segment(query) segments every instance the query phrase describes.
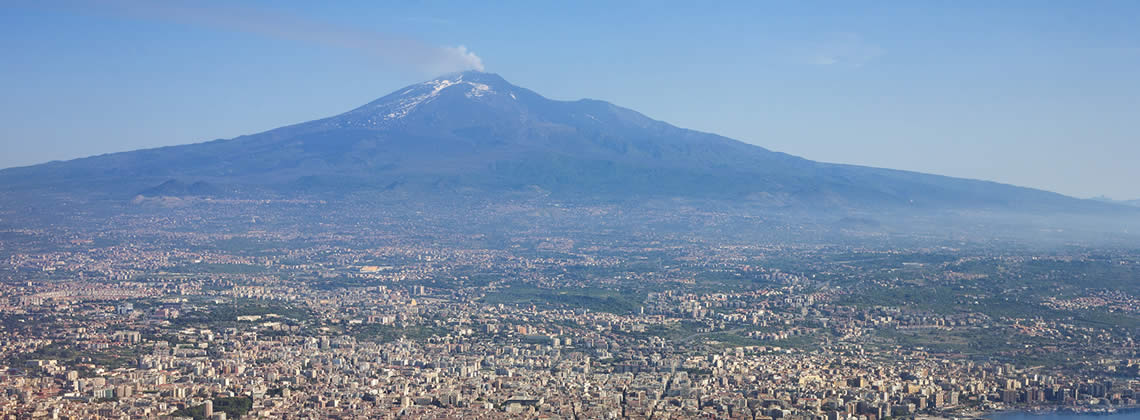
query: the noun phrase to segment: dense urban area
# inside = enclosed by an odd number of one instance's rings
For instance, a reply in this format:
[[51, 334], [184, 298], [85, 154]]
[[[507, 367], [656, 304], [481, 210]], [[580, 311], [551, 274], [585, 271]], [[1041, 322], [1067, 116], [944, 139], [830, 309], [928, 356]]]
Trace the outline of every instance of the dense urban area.
[[891, 232], [867, 217], [796, 224], [722, 206], [582, 205], [521, 200], [458, 205], [239, 199], [141, 198], [105, 214], [79, 207], [9, 206], [0, 218], [0, 415], [18, 419], [153, 418], [440, 418], [657, 419], [680, 418], [792, 419], [970, 418], [1001, 410], [1111, 412], [1135, 408], [1140, 397], [1140, 248], [1083, 246], [1079, 240], [1030, 247], [1025, 240], [964, 232], [937, 237]]

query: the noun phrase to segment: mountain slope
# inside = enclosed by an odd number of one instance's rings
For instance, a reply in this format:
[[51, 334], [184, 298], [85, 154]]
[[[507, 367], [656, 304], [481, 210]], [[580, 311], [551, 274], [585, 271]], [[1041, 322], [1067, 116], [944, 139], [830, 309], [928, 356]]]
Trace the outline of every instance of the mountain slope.
[[[699, 197], [751, 201], [772, 205], [835, 208], [889, 207], [1030, 209], [1062, 211], [1105, 208], [1111, 205], [995, 183], [857, 166], [820, 163], [772, 151], [716, 135], [679, 128], [598, 100], [556, 101], [511, 84], [491, 73], [463, 72], [412, 85], [340, 115], [226, 140], [105, 155], [0, 171], [4, 190], [98, 191], [116, 198], [169, 190], [181, 193], [198, 190], [236, 194], [273, 194], [371, 192], [399, 191], [412, 194], [487, 194], [538, 190], [570, 197]], [[183, 185], [207, 185], [211, 188], [187, 188]]]

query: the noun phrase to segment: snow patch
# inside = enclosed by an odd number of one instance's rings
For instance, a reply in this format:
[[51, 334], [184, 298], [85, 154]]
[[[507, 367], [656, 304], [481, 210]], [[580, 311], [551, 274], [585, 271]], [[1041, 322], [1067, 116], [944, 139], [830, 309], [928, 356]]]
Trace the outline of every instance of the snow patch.
[[[384, 121], [402, 118], [406, 116], [417, 107], [435, 98], [445, 89], [459, 83], [459, 80], [455, 81], [445, 79], [425, 82], [419, 86], [408, 89], [402, 92], [402, 96], [395, 101], [382, 104], [378, 104], [377, 108], [388, 108], [388, 112], [384, 115]], [[415, 91], [420, 91], [420, 94], [414, 94]]]
[[[376, 126], [387, 125], [405, 117], [422, 105], [430, 102], [440, 95], [446, 89], [457, 86], [461, 86], [467, 90], [463, 94], [468, 98], [474, 99], [496, 93], [490, 85], [463, 80], [463, 75], [459, 75], [453, 79], [440, 79], [428, 81], [411, 87], [402, 91], [398, 97], [391, 100], [375, 104], [358, 112], [371, 115], [365, 120], [354, 123], [342, 120], [341, 124], [348, 124], [368, 126]], [[510, 93], [511, 98], [517, 99], [513, 93]], [[369, 117], [374, 114], [376, 118]]]
[[489, 93], [493, 93], [489, 85], [471, 82], [463, 82], [473, 87], [466, 94], [467, 98], [479, 97], [485, 94]]

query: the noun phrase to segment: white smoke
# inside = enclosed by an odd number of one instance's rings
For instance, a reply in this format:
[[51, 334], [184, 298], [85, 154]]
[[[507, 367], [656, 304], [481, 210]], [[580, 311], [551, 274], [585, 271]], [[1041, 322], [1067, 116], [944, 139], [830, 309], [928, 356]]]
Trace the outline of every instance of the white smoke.
[[485, 69], [481, 58], [477, 56], [474, 52], [469, 51], [465, 46], [461, 45], [456, 47], [443, 47], [451, 53], [457, 55], [460, 60], [464, 70], [469, 70], [471, 69], [481, 71]]
[[141, 19], [156, 20], [255, 34], [261, 36], [357, 51], [382, 61], [386, 64], [432, 75], [465, 70], [484, 70], [482, 59], [464, 46], [438, 46], [419, 41], [372, 31], [348, 28], [303, 17], [258, 8], [240, 7], [225, 3], [170, 1], [156, 2], [140, 0], [112, 0], [88, 3], [80, 1], [56, 3], [69, 9], [97, 13], [107, 13]]

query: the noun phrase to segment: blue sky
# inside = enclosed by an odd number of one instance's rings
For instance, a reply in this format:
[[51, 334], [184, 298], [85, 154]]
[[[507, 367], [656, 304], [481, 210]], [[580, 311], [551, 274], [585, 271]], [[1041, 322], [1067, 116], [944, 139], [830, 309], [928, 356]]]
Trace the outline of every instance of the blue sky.
[[336, 114], [447, 70], [481, 65], [514, 83], [556, 99], [600, 98], [679, 126], [713, 132], [810, 159], [921, 171], [1025, 185], [1082, 197], [1105, 194], [1118, 199], [1140, 198], [1140, 23], [1140, 3], [1132, 1], [792, 2], [374, 2], [159, 2], [121, 0], [98, 2], [7, 2], [0, 25], [0, 168], [103, 153], [227, 138]]

